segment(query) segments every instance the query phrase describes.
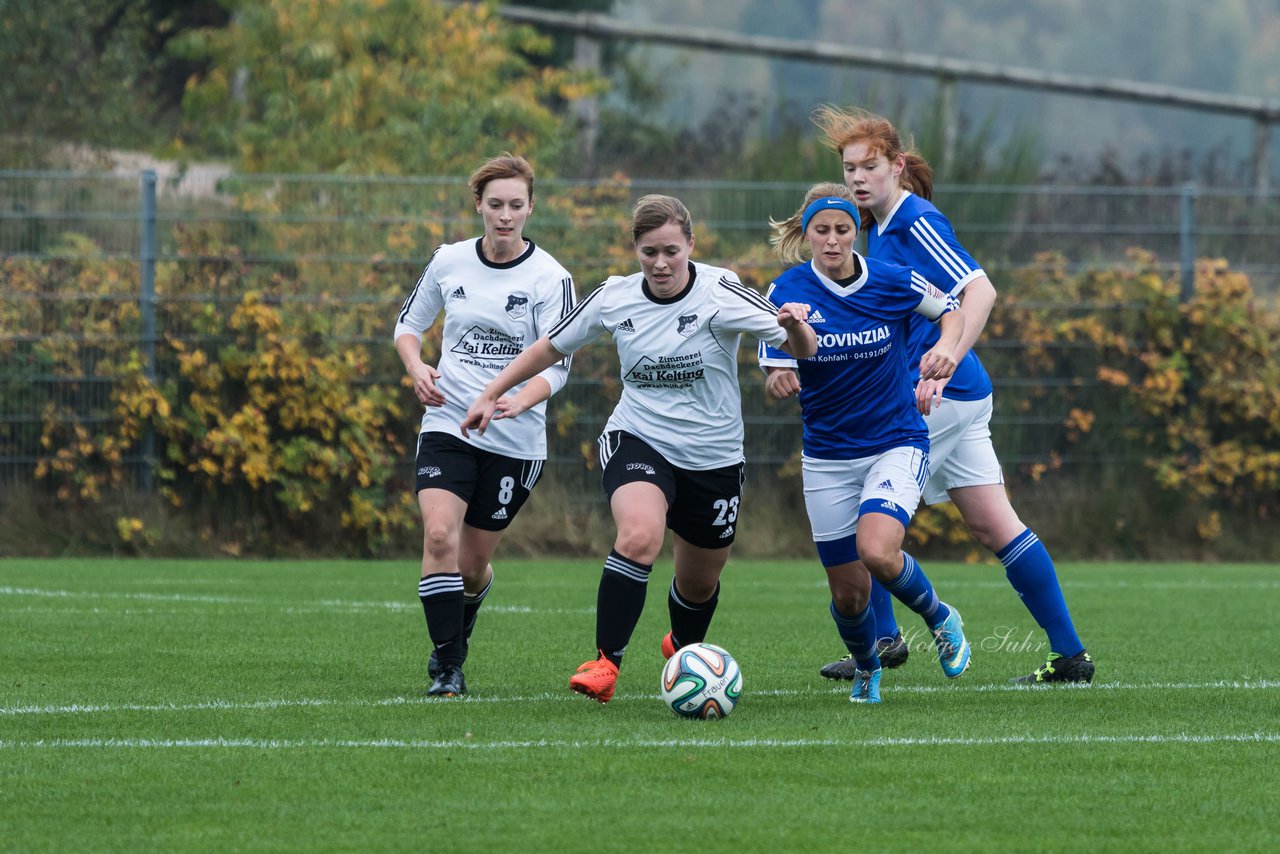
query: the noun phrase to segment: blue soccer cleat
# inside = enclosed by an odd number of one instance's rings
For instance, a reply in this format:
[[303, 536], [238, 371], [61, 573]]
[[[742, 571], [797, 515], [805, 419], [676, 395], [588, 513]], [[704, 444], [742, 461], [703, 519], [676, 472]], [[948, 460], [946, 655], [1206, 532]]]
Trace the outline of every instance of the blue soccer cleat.
[[881, 704], [880, 683], [882, 671], [879, 667], [874, 670], [856, 670], [853, 680], [853, 685], [850, 696], [850, 703], [873, 704]]
[[939, 660], [944, 673], [949, 678], [954, 679], [963, 674], [969, 667], [971, 658], [971, 650], [963, 632], [963, 624], [959, 611], [948, 605], [950, 614], [944, 622], [932, 632], [939, 655]]

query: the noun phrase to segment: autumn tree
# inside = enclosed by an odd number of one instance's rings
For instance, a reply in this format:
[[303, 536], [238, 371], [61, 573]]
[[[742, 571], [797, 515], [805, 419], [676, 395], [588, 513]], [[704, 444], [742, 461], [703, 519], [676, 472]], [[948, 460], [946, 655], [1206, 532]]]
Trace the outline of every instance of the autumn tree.
[[580, 74], [558, 67], [535, 67], [527, 57], [551, 50], [551, 41], [528, 27], [514, 26], [497, 16], [491, 4], [452, 5], [418, 0], [262, 0], [240, 6], [228, 28], [190, 32], [180, 46], [188, 57], [208, 59], [209, 71], [192, 79], [185, 101], [187, 123], [182, 135], [183, 146], [234, 159], [241, 169], [260, 172], [430, 175], [466, 172], [481, 158], [502, 150], [515, 151], [546, 165], [574, 141], [571, 127], [549, 104], [577, 99], [599, 85]]

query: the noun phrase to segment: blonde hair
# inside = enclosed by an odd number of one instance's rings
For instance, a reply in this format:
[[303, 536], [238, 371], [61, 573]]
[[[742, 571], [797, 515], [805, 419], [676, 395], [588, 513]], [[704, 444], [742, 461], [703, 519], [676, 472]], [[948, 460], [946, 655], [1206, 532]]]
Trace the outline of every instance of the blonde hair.
[[473, 172], [469, 179], [470, 188], [476, 201], [481, 202], [485, 188], [490, 181], [507, 178], [520, 178], [525, 180], [528, 190], [528, 197], [531, 202], [534, 195], [534, 171], [531, 165], [522, 157], [505, 152], [498, 156], [491, 158]]
[[651, 193], [640, 198], [634, 205], [631, 226], [632, 243], [638, 243], [643, 235], [668, 223], [675, 223], [680, 226], [685, 239], [692, 241], [692, 218], [685, 205], [678, 198]]
[[804, 200], [796, 212], [784, 220], [776, 221], [771, 218], [769, 222], [773, 233], [770, 238], [770, 244], [779, 258], [785, 262], [795, 264], [803, 262], [809, 255], [809, 247], [802, 225], [804, 211], [815, 200], [826, 197], [834, 197], [853, 202], [853, 196], [844, 184], [833, 182], [821, 182], [810, 187], [805, 196]]
[[[864, 143], [873, 154], [885, 156], [891, 163], [901, 154], [905, 164], [899, 178], [899, 185], [924, 199], [931, 199], [933, 174], [928, 162], [913, 149], [911, 140], [904, 141], [892, 123], [885, 118], [860, 108], [843, 109], [829, 105], [824, 105], [815, 110], [811, 118], [820, 131], [823, 143], [841, 157], [848, 146], [857, 143]], [[863, 209], [863, 228], [869, 227], [873, 220], [868, 210]]]

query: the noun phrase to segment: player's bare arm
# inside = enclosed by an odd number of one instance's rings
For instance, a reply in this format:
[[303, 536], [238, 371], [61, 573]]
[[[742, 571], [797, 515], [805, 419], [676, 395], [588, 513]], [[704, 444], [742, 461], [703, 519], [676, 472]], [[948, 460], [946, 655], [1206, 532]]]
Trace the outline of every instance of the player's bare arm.
[[981, 275], [969, 282], [957, 297], [965, 313], [965, 329], [956, 348], [956, 357], [957, 363], [963, 360], [981, 336], [997, 298], [996, 290], [988, 277]]
[[[563, 359], [565, 355], [556, 349], [545, 336], [533, 343], [514, 359], [486, 386], [481, 394], [471, 405], [460, 427], [463, 435], [468, 436], [468, 429], [476, 429], [482, 436], [493, 417], [500, 400], [511, 388], [534, 377], [539, 373]], [[549, 397], [550, 390], [548, 385], [546, 390]]]
[[797, 395], [800, 389], [800, 384], [797, 371], [789, 368], [775, 367], [765, 367], [766, 381], [765, 389], [769, 397], [775, 400], [783, 400]]
[[423, 362], [420, 355], [422, 344], [420, 337], [410, 334], [403, 334], [396, 339], [395, 346], [410, 379], [415, 396], [426, 406], [440, 407], [447, 401], [436, 385], [441, 373], [434, 367]]
[[811, 308], [809, 304], [789, 302], [780, 307], [778, 313], [778, 324], [787, 331], [788, 339], [780, 348], [796, 358], [810, 358], [817, 353], [817, 342], [816, 335], [807, 320]]
[[940, 329], [940, 340], [922, 356], [920, 366], [921, 380], [942, 379], [950, 377], [954, 372], [957, 364], [956, 355], [956, 347], [964, 330], [965, 320], [963, 309], [956, 309], [941, 316], [938, 322]]
[[497, 400], [493, 419], [514, 418], [551, 397], [552, 392], [550, 383], [540, 376], [533, 376], [516, 395], [508, 396], [504, 395]]

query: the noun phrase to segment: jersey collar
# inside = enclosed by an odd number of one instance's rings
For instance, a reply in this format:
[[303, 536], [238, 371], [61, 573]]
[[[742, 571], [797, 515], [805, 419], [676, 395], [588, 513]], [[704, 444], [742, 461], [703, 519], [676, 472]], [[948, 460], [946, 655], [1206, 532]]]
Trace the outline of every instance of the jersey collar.
[[886, 216], [884, 221], [876, 224], [876, 230], [878, 234], [883, 234], [888, 227], [894, 216], [908, 198], [913, 194], [908, 190], [904, 190], [897, 202], [892, 209]]
[[510, 261], [498, 263], [487, 258], [483, 253], [482, 238], [475, 238], [475, 245], [476, 253], [481, 263], [487, 267], [494, 269], [509, 269], [518, 265], [531, 256], [536, 247], [531, 239], [525, 238], [526, 246], [524, 251]]
[[685, 287], [675, 295], [663, 298], [655, 295], [651, 289], [647, 280], [642, 276], [642, 291], [645, 297], [652, 302], [663, 305], [672, 304], [681, 300], [687, 296], [693, 287], [697, 275], [694, 263], [690, 260], [688, 264], [689, 272], [689, 279]]
[[866, 283], [868, 279], [868, 272], [865, 258], [855, 251], [853, 255], [857, 272], [853, 280], [846, 284], [842, 284], [828, 277], [818, 269], [814, 261], [810, 261], [810, 270], [817, 278], [821, 284], [833, 293], [842, 296], [848, 296], [860, 290]]

